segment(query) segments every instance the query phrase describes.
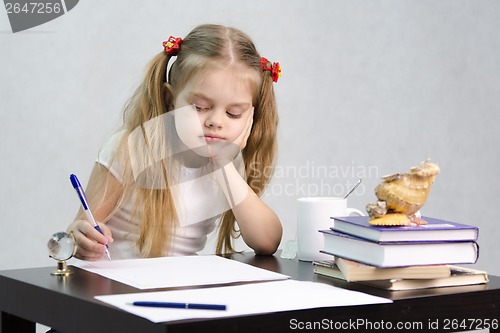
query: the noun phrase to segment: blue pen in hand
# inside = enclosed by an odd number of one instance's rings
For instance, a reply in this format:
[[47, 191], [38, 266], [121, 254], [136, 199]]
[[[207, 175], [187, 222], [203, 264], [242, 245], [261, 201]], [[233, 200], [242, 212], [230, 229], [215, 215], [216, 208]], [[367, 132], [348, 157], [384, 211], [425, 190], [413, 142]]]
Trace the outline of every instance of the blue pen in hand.
[[[96, 222], [89, 208], [85, 193], [76, 175], [72, 174], [70, 176], [70, 180], [80, 199], [82, 206], [82, 207], [87, 218], [96, 230], [100, 232], [100, 233], [104, 235], [101, 229]], [[110, 260], [111, 260], [108, 248], [108, 246], [106, 243], [106, 255], [109, 261]]]

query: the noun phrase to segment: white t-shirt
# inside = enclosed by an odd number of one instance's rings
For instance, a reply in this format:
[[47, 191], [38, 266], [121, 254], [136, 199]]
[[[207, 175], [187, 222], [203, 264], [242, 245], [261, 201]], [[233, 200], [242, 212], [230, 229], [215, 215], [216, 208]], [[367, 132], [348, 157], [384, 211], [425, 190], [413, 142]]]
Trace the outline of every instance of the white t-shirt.
[[[169, 255], [175, 256], [188, 255], [193, 255], [202, 250], [207, 242], [207, 236], [215, 229], [216, 221], [225, 210], [229, 209], [222, 191], [221, 191], [212, 174], [203, 174], [202, 168], [193, 168], [181, 167], [180, 172], [191, 180], [175, 185], [174, 193], [179, 193], [179, 197], [174, 197], [175, 205], [178, 215], [180, 225], [175, 228], [175, 233], [172, 237], [172, 245]], [[114, 242], [109, 245], [109, 250], [113, 259], [120, 259], [141, 258], [136, 242], [139, 237], [139, 228], [140, 222], [137, 217], [132, 216], [133, 203], [131, 196], [125, 197], [119, 209], [106, 224], [111, 230]], [[113, 158], [124, 133], [119, 131], [107, 141], [102, 148], [96, 162], [103, 165], [119, 182], [123, 183], [123, 163]]]

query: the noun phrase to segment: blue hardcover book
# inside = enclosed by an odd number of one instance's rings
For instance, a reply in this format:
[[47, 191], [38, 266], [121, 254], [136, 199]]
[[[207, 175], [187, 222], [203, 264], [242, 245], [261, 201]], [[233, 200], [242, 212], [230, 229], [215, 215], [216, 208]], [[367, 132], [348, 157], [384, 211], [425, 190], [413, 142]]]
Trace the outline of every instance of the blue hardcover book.
[[422, 217], [428, 224], [417, 226], [404, 226], [394, 227], [386, 226], [384, 227], [371, 225], [368, 221], [371, 218], [367, 216], [349, 216], [347, 217], [335, 217], [333, 225], [332, 230], [338, 231], [358, 237], [373, 241], [384, 242], [389, 242], [432, 241], [436, 242], [455, 241], [477, 241], [479, 230], [476, 226], [467, 225], [438, 219], [429, 217]]
[[468, 264], [477, 262], [479, 254], [479, 248], [476, 242], [472, 241], [452, 241], [440, 242], [432, 241], [384, 242], [377, 242], [368, 240], [332, 230], [319, 230], [324, 236], [324, 246], [321, 252], [335, 256], [351, 260], [378, 267], [397, 267], [421, 265], [462, 264]]

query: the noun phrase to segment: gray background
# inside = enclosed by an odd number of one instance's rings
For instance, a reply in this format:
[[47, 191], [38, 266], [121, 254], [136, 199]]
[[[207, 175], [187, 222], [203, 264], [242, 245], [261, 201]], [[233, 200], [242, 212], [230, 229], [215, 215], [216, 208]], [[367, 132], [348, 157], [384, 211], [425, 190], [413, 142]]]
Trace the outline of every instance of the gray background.
[[438, 163], [441, 169], [422, 214], [474, 225], [480, 228], [481, 257], [475, 266], [498, 276], [500, 251], [497, 205], [500, 182], [498, 175], [499, 156], [500, 52], [500, 2], [483, 0], [347, 1], [318, 0], [246, 1], [161, 1], [85, 0], [60, 18], [24, 32], [12, 34], [5, 10], [0, 9], [0, 206], [2, 230], [0, 234], [0, 269], [53, 265], [46, 252], [46, 243], [52, 233], [66, 229], [80, 205], [67, 177], [74, 172], [86, 184], [100, 144], [120, 125], [122, 107], [140, 81], [147, 62], [162, 49], [161, 42], [171, 35], [184, 36], [196, 25], [207, 22], [237, 26], [252, 37], [262, 55], [283, 65], [283, 78], [275, 85], [280, 111], [279, 156], [276, 175], [264, 198], [278, 213], [284, 226], [283, 244], [295, 238], [297, 198], [303, 196], [340, 196], [362, 176], [363, 184], [349, 199], [349, 205], [361, 209], [374, 198], [373, 189], [383, 175], [404, 171], [428, 158]]

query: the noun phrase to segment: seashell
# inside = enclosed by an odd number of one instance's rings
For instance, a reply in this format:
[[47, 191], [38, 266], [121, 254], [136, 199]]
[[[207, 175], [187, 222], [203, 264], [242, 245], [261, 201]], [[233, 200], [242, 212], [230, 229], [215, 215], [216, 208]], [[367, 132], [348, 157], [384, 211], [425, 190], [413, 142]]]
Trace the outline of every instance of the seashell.
[[375, 193], [378, 199], [386, 202], [388, 211], [410, 215], [416, 214], [425, 203], [430, 192], [431, 185], [433, 184], [435, 177], [441, 170], [438, 165], [429, 161], [424, 161], [419, 165], [411, 168], [409, 173], [398, 174], [382, 177], [383, 181], [375, 189]]
[[385, 201], [378, 201], [374, 203], [368, 203], [366, 206], [366, 210], [369, 216], [373, 218], [376, 217], [381, 217], [387, 214], [387, 205]]
[[382, 226], [403, 226], [411, 224], [410, 219], [407, 215], [400, 213], [391, 213], [389, 214], [384, 215], [386, 216], [372, 218], [368, 220], [369, 223], [373, 225]]

